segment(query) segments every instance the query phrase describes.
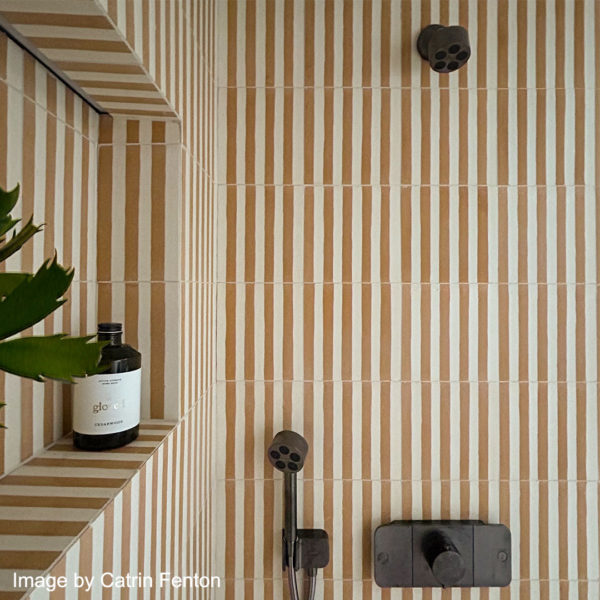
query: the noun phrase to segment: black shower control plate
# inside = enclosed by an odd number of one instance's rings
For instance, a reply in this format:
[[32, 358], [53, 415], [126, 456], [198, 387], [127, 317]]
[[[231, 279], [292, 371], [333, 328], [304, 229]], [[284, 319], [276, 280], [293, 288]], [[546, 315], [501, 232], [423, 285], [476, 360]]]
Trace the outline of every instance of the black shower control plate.
[[375, 581], [381, 587], [500, 587], [508, 585], [511, 580], [511, 533], [504, 525], [487, 524], [477, 520], [439, 520], [435, 521], [397, 521], [377, 527], [374, 537]]
[[[297, 537], [295, 559], [295, 570], [304, 569], [320, 569], [326, 567], [329, 562], [329, 543], [327, 531], [320, 529], [297, 529]], [[283, 535], [283, 569], [286, 570], [287, 560], [287, 552], [284, 534]]]

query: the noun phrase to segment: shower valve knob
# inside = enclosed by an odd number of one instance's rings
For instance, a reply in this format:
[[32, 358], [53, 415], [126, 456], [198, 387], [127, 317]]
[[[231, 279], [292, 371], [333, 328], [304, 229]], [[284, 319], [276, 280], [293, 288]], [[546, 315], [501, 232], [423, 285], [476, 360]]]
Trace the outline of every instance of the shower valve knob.
[[449, 537], [434, 529], [428, 536], [423, 539], [423, 552], [434, 576], [439, 583], [444, 587], [452, 586], [461, 581], [465, 574], [465, 564], [463, 558]]

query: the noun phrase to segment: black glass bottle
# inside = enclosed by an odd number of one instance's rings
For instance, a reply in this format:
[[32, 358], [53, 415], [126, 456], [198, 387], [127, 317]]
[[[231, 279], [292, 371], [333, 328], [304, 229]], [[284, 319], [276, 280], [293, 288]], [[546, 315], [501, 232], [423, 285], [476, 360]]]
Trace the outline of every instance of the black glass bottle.
[[96, 451], [120, 447], [136, 439], [139, 432], [140, 408], [141, 354], [130, 345], [122, 343], [122, 323], [99, 323], [98, 328], [98, 340], [108, 342], [102, 351], [100, 367], [106, 367], [102, 373], [81, 379], [75, 386], [73, 397], [73, 437], [75, 446], [82, 449]]

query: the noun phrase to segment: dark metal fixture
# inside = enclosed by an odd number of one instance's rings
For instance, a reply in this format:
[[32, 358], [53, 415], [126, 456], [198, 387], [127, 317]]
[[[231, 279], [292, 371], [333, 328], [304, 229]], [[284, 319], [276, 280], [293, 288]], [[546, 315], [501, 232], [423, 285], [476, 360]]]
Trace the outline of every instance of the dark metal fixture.
[[308, 444], [302, 436], [292, 431], [285, 430], [277, 433], [267, 451], [268, 459], [274, 468], [284, 473], [285, 483], [285, 497], [284, 501], [285, 511], [283, 535], [283, 569], [287, 570], [289, 587], [291, 600], [299, 600], [298, 588], [295, 571], [305, 569], [309, 578], [308, 599], [314, 600], [316, 585], [317, 569], [325, 567], [329, 561], [329, 545], [327, 532], [320, 529], [297, 529], [297, 473], [303, 468], [305, 459], [308, 452]]
[[420, 33], [417, 40], [417, 48], [421, 57], [429, 62], [432, 69], [440, 73], [448, 73], [457, 70], [467, 62], [471, 54], [469, 39], [467, 30], [461, 26], [445, 26], [437, 24], [431, 24], [424, 28]]
[[375, 582], [381, 587], [503, 587], [511, 582], [511, 535], [509, 529], [500, 524], [487, 524], [477, 520], [439, 520], [435, 521], [397, 521], [377, 527], [374, 537]]

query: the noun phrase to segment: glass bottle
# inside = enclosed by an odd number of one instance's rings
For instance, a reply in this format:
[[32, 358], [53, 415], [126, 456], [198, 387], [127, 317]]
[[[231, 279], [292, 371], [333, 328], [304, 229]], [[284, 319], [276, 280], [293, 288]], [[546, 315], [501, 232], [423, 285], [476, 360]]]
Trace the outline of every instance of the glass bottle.
[[108, 342], [102, 350], [100, 367], [107, 367], [102, 373], [79, 379], [74, 387], [73, 400], [73, 440], [76, 447], [87, 450], [102, 450], [120, 447], [138, 438], [140, 417], [141, 367], [141, 354], [130, 345], [122, 343], [123, 328], [121, 323], [98, 323], [98, 340]]

